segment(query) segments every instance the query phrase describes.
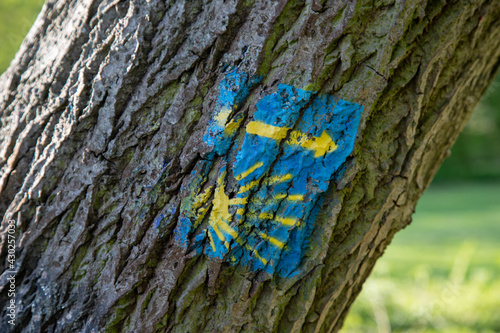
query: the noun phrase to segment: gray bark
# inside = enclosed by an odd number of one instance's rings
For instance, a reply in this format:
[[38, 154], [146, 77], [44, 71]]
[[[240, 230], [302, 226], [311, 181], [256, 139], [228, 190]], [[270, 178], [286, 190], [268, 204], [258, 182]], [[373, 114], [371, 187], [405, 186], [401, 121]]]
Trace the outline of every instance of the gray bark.
[[[0, 77], [0, 216], [2, 220], [0, 316], [2, 330], [24, 332], [122, 331], [127, 332], [337, 332], [363, 283], [395, 233], [410, 223], [414, 208], [498, 68], [500, 56], [500, 1], [325, 1], [207, 0], [147, 1], [48, 0], [8, 70]], [[364, 107], [354, 150], [344, 164], [344, 173], [328, 187], [308, 250], [298, 275], [285, 278], [222, 261], [186, 249], [174, 239], [181, 204], [186, 200], [192, 177], [210, 149], [202, 141], [216, 105], [220, 83], [228, 66], [263, 77], [236, 112], [248, 122], [260, 97], [275, 91], [279, 82], [301, 88], [312, 84], [315, 91], [358, 103]], [[15, 220], [16, 254], [16, 326], [8, 325], [8, 220]], [[160, 228], [154, 225], [160, 214], [168, 215]], [[206, 184], [216, 184], [215, 166]]]

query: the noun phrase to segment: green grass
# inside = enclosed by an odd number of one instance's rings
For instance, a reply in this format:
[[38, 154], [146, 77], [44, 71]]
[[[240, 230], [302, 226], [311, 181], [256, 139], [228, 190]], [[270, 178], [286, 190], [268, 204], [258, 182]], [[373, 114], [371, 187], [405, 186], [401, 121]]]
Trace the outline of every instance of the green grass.
[[0, 0], [0, 74], [4, 72], [14, 57], [22, 41], [34, 22], [44, 2], [43, 0]]
[[375, 268], [373, 274], [365, 283], [362, 293], [354, 304], [341, 333], [371, 332], [500, 332], [500, 183], [486, 184], [463, 184], [431, 187], [419, 202], [413, 223], [397, 235]]

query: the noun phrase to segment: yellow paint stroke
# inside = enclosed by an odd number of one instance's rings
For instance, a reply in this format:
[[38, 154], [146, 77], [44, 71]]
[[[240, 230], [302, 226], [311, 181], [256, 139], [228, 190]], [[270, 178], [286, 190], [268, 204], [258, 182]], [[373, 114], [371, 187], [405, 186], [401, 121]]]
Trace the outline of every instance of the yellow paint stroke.
[[251, 182], [247, 184], [239, 189], [238, 194], [240, 194], [246, 192], [250, 189], [254, 187], [259, 184], [260, 180], [260, 177], [259, 179]]
[[289, 138], [287, 141], [287, 143], [291, 145], [298, 146], [302, 145], [304, 142], [308, 140], [308, 138], [307, 134], [302, 133], [298, 131], [292, 131], [290, 134]]
[[243, 216], [245, 211], [245, 209], [243, 208], [238, 208], [236, 212], [236, 214], [237, 214], [241, 216]]
[[306, 140], [301, 146], [307, 149], [315, 151], [315, 158], [323, 156], [336, 150], [338, 147], [333, 140], [326, 131], [323, 131], [320, 137], [315, 137], [311, 139]]
[[245, 198], [238, 198], [230, 199], [229, 201], [229, 205], [242, 205], [247, 204], [248, 200], [248, 197], [243, 197]]
[[213, 188], [213, 186], [208, 186], [210, 187], [206, 188], [204, 192], [196, 197], [195, 201], [193, 205], [193, 209], [197, 209], [205, 203], [206, 203], [211, 196]]
[[234, 135], [237, 130], [239, 127], [243, 118], [244, 117], [240, 117], [242, 118], [236, 119], [233, 118], [226, 126], [224, 132], [225, 130], [225, 135], [230, 136]]
[[229, 197], [225, 194], [225, 190], [224, 179], [226, 175], [226, 170], [218, 177], [217, 183], [217, 187], [214, 194], [213, 207], [211, 215], [211, 219], [222, 220], [226, 220], [226, 221], [230, 220], [231, 216], [228, 211], [229, 203]]
[[195, 221], [195, 222], [194, 226], [196, 227], [202, 222], [205, 217], [207, 212], [208, 212], [210, 207], [208, 206], [206, 207], [200, 208], [198, 211], [198, 215]]
[[267, 183], [265, 184], [271, 185], [276, 183], [280, 183], [285, 182], [293, 178], [292, 174], [284, 174], [286, 175], [281, 175], [269, 177], [265, 182]]
[[215, 254], [216, 250], [216, 249], [212, 234], [211, 233], [209, 230], [208, 235], [212, 249]]
[[258, 252], [256, 251], [258, 250], [254, 250], [251, 252], [253, 252], [255, 257], [259, 259], [263, 264], [263, 265], [267, 265], [268, 261], [264, 258], [262, 258]]
[[225, 127], [225, 125], [230, 114], [232, 110], [233, 109], [223, 106], [225, 107], [222, 107], [218, 114], [214, 117], [216, 124], [220, 127]]
[[297, 219], [296, 218], [284, 217], [277, 216], [274, 220], [288, 226], [293, 226], [297, 223]]
[[297, 219], [296, 218], [284, 217], [277, 216], [274, 218], [273, 214], [267, 213], [261, 213], [259, 216], [259, 218], [264, 219], [273, 220], [287, 226], [293, 226], [297, 223]]
[[223, 233], [219, 229], [217, 224], [214, 224], [210, 223], [210, 224], [215, 232], [217, 236], [224, 244], [226, 248], [229, 248], [229, 244], [225, 239], [225, 237]]
[[304, 197], [302, 194], [297, 194], [293, 195], [289, 195], [287, 198], [288, 200], [297, 201], [303, 201]]
[[259, 168], [263, 165], [263, 161], [262, 163], [261, 161], [256, 163], [248, 169], [237, 176], [234, 178], [239, 181], [240, 180], [247, 177], [250, 174], [254, 171]]
[[194, 226], [197, 227], [201, 222], [204, 218], [209, 209], [209, 206], [200, 208], [203, 205], [208, 201], [212, 194], [213, 186], [209, 186], [203, 193], [197, 196], [193, 204], [191, 209], [196, 211], [196, 209], [198, 213]]
[[309, 84], [303, 87], [302, 89], [308, 91], [315, 91], [315, 84], [311, 83], [312, 84]]
[[300, 194], [290, 195], [289, 195], [286, 193], [282, 193], [280, 194], [274, 195], [273, 198], [277, 200], [284, 199], [286, 199], [292, 201], [302, 201], [304, 196]]
[[274, 215], [269, 213], [261, 213], [259, 216], [259, 218], [264, 219], [273, 219]]
[[258, 135], [264, 137], [270, 138], [278, 141], [286, 137], [287, 133], [290, 128], [285, 127], [281, 127], [270, 125], [260, 122], [253, 121], [248, 123], [246, 129], [247, 133]]
[[323, 156], [334, 151], [338, 148], [334, 141], [326, 131], [323, 131], [320, 137], [314, 137], [310, 138], [303, 133], [296, 131], [292, 131], [289, 138], [286, 143], [290, 145], [299, 146], [315, 152], [314, 158]]
[[231, 219], [231, 216], [229, 212], [229, 199], [225, 192], [225, 188], [224, 181], [226, 174], [225, 170], [219, 177], [217, 181], [217, 187], [214, 193], [213, 206], [211, 214], [209, 219], [209, 223], [217, 234], [218, 238], [222, 240], [227, 248], [229, 248], [229, 243], [226, 241], [224, 236], [221, 231], [226, 233], [234, 238], [232, 239], [239, 238], [237, 232], [230, 227], [228, 223]]
[[[299, 146], [315, 152], [314, 156], [315, 158], [323, 156], [334, 151], [338, 148], [334, 141], [326, 131], [323, 131], [320, 137], [315, 137], [309, 138], [307, 134], [302, 133], [298, 131], [291, 131], [289, 139], [285, 142], [290, 145]], [[247, 133], [269, 138], [279, 141], [285, 138], [290, 128], [270, 125], [261, 122], [251, 121], [246, 128]]]
[[261, 257], [257, 250], [252, 248], [250, 245], [246, 244], [245, 246], [247, 250], [251, 251], [254, 255], [257, 258], [265, 265], [267, 265], [267, 260]]
[[275, 246], [281, 249], [285, 246], [285, 243], [284, 243], [279, 240], [264, 233], [260, 232], [259, 231], [259, 235], [265, 240], [268, 241]]
[[[290, 174], [286, 174], [284, 175], [274, 176], [270, 177], [264, 181], [265, 186], [266, 185], [271, 185], [273, 184], [285, 182], [293, 178], [294, 177]], [[247, 184], [239, 189], [238, 194], [244, 193], [245, 192], [259, 184], [261, 178], [258, 179]]]
[[224, 221], [219, 221], [221, 222], [217, 224], [217, 227], [220, 227], [225, 233], [230, 235], [231, 237], [239, 242], [240, 238], [237, 232], [232, 228]]

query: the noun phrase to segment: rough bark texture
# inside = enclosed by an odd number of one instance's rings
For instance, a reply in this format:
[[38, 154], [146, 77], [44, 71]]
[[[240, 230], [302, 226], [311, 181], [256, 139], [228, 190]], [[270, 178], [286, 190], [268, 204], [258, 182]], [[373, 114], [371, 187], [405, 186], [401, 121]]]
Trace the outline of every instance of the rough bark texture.
[[[0, 215], [2, 219], [2, 289], [0, 296], [2, 329], [29, 332], [117, 331], [132, 332], [337, 332], [367, 276], [395, 233], [410, 223], [414, 208], [497, 69], [500, 57], [500, 1], [355, 1], [178, 0], [146, 1], [48, 0], [8, 71], [0, 79]], [[215, 109], [221, 81], [228, 66], [262, 78], [234, 113], [245, 117], [238, 130], [241, 134], [261, 96], [275, 92], [279, 83], [303, 87], [364, 105], [354, 150], [327, 191], [308, 246], [298, 275], [283, 277], [208, 257], [178, 244], [173, 231], [179, 223], [179, 212], [193, 178], [209, 149], [202, 139]], [[7, 323], [7, 232], [9, 219], [16, 220], [16, 299], [18, 310], [15, 328]], [[206, 184], [215, 184], [220, 167], [216, 158]], [[163, 214], [161, 227], [153, 222]]]

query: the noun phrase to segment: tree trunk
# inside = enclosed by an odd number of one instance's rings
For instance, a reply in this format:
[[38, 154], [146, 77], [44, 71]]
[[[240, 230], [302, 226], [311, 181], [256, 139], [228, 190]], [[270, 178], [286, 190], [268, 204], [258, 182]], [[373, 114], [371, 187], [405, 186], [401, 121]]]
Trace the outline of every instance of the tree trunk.
[[[410, 223], [414, 208], [498, 68], [500, 56], [500, 1], [327, 1], [213, 0], [139, 1], [48, 0], [9, 69], [0, 77], [0, 192], [2, 288], [0, 295], [2, 331], [55, 332], [336, 332], [362, 285], [395, 233]], [[15, 305], [15, 319], [7, 306]]]

